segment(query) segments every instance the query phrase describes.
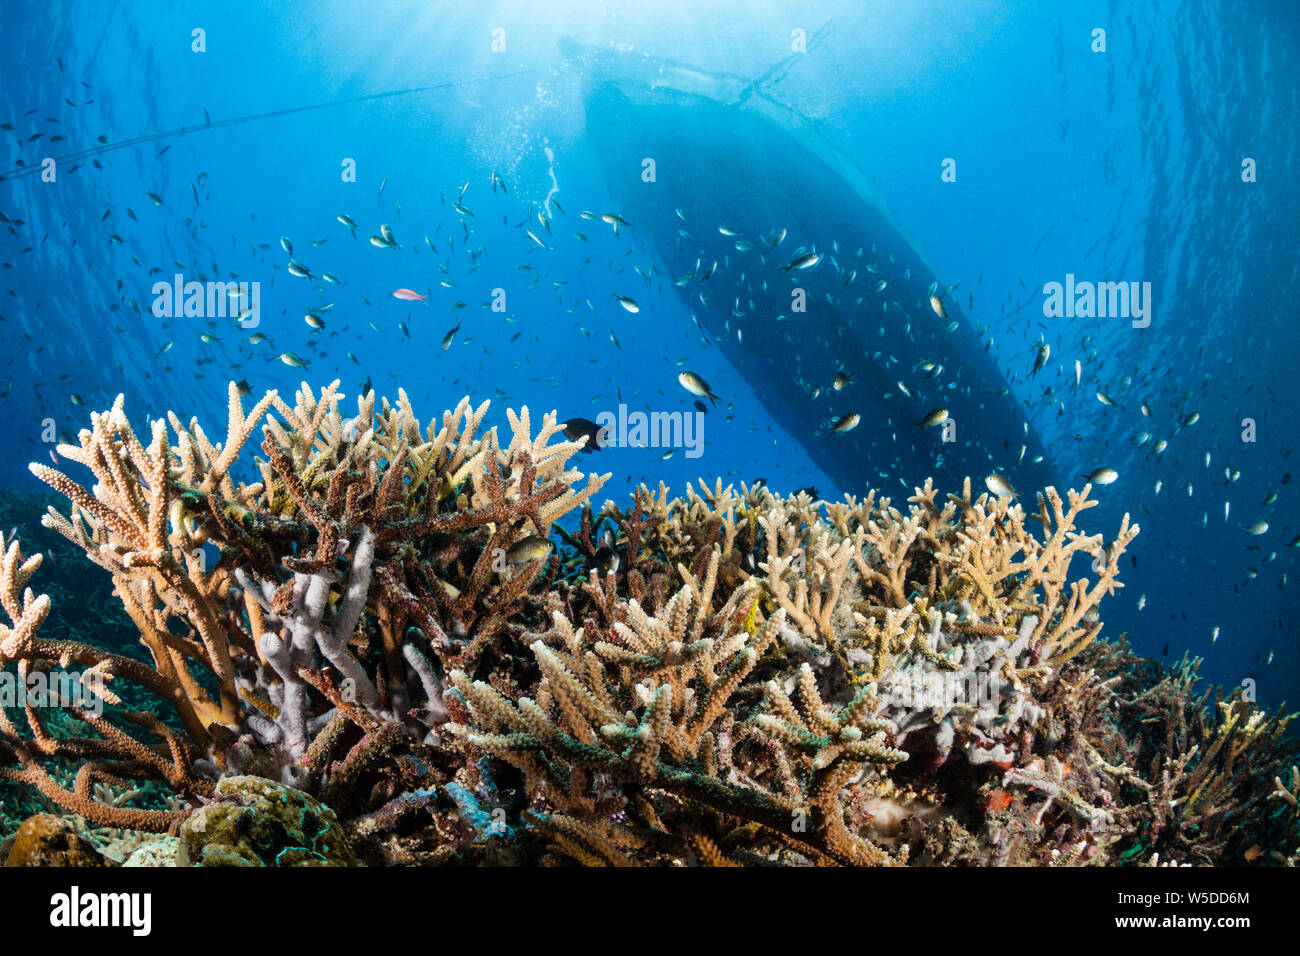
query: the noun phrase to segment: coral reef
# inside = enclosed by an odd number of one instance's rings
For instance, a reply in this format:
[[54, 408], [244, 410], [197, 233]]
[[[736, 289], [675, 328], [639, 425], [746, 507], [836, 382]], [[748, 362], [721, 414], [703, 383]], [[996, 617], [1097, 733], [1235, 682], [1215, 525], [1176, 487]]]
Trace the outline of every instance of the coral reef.
[[[903, 503], [873, 493], [832, 503], [742, 486], [639, 489], [628, 507], [591, 501], [605, 479], [568, 467], [578, 450], [551, 413], [535, 434], [527, 409], [510, 414], [508, 444], [468, 400], [423, 426], [402, 392], [394, 404], [365, 394], [345, 416], [336, 382], [317, 395], [304, 384], [292, 406], [271, 392], [247, 411], [233, 385], [225, 441], [215, 444], [196, 421], [152, 420], [142, 442], [118, 401], [58, 454], [90, 470], [90, 487], [45, 464], [31, 470], [73, 505], [44, 519], [107, 572], [150, 660], [40, 633], [51, 602], [28, 586], [42, 560], [10, 542], [0, 566], [0, 663], [25, 675], [81, 668], [106, 681], [103, 712], [71, 706], [61, 721], [33, 706], [0, 715], [0, 774], [92, 824], [126, 857], [150, 832], [180, 831], [185, 862], [251, 865], [364, 861], [373, 864], [795, 865], [1213, 863], [1294, 864], [1300, 839], [1298, 748], [1286, 734], [1290, 717], [1196, 690], [1195, 661], [1167, 671], [1101, 636], [1100, 602], [1119, 587], [1119, 561], [1138, 530], [1125, 516], [1111, 539], [1082, 530], [1091, 492], [1043, 490], [1031, 511], [1007, 496], [938, 493], [928, 481]], [[256, 813], [264, 847], [206, 837]], [[275, 807], [314, 808], [312, 833], [275, 820]], [[138, 805], [147, 787], [165, 790], [170, 802]], [[242, 451], [258, 433], [263, 454], [248, 462]]]

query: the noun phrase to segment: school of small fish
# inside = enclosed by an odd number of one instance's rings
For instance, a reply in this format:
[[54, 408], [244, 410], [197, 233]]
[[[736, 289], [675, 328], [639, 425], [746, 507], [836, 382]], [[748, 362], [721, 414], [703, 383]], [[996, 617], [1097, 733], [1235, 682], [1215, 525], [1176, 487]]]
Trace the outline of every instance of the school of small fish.
[[[676, 255], [688, 267], [665, 274], [648, 227], [611, 210], [584, 209], [571, 218], [554, 192], [543, 201], [525, 199], [494, 169], [439, 194], [437, 219], [405, 218], [384, 177], [373, 200], [323, 214], [306, 234], [265, 233], [253, 215], [253, 238], [230, 235], [228, 245], [256, 261], [257, 270], [221, 269], [207, 221], [212, 200], [207, 172], [147, 186], [104, 209], [96, 242], [72, 240], [88, 274], [111, 268], [119, 274], [103, 323], [117, 336], [143, 336], [145, 378], [181, 374], [210, 385], [235, 379], [240, 395], [277, 383], [275, 363], [300, 371], [352, 362], [369, 389], [373, 374], [357, 353], [376, 353], [375, 343], [427, 352], [439, 380], [466, 390], [508, 367], [491, 388], [498, 399], [578, 381], [589, 383], [593, 406], [617, 402], [659, 408], [684, 399], [670, 387], [670, 373], [699, 413], [717, 412], [728, 425], [746, 413], [741, 399], [719, 396], [698, 370], [720, 367], [708, 350], [720, 348], [731, 362], [763, 348], [772, 375], [785, 375], [806, 402], [808, 443], [869, 441], [879, 457], [862, 463], [867, 485], [898, 477], [908, 489], [921, 475], [900, 475], [898, 452], [932, 454], [936, 467], [944, 461], [943, 433], [962, 426], [955, 399], [975, 400], [984, 384], [962, 377], [963, 356], [943, 344], [963, 328], [962, 310], [985, 317], [974, 322], [983, 351], [996, 356], [1007, 378], [1000, 389], [1072, 430], [1079, 449], [1034, 445], [1026, 418], [1023, 437], [989, 450], [984, 486], [995, 498], [1018, 498], [1010, 476], [1018, 466], [1051, 458], [1116, 500], [1126, 488], [1144, 513], [1177, 497], [1178, 520], [1217, 525], [1239, 537], [1248, 565], [1223, 569], [1224, 583], [1239, 591], [1280, 556], [1300, 549], [1298, 529], [1272, 519], [1292, 477], [1289, 472], [1237, 485], [1248, 463], [1235, 418], [1201, 413], [1224, 399], [1222, 386], [1208, 375], [1195, 384], [1159, 368], [1126, 342], [1118, 349], [1093, 326], [1039, 323], [1037, 342], [1005, 353], [989, 330], [996, 324], [1010, 340], [1023, 314], [1027, 343], [1036, 302], [1033, 288], [990, 304], [981, 289], [921, 282], [891, 254], [872, 245], [845, 247], [835, 237], [795, 235], [779, 222], [762, 222], [760, 212], [711, 223], [701, 210], [673, 209]], [[264, 315], [257, 331], [244, 327], [254, 307], [233, 285], [218, 314], [155, 319], [145, 290], [177, 273], [200, 283], [259, 282], [297, 310], [291, 322]], [[880, 342], [878, 349], [848, 350], [793, 309], [770, 316], [757, 304], [777, 287], [799, 291]], [[94, 407], [116, 391], [126, 373], [121, 357], [101, 377], [58, 377], [67, 403]], [[23, 256], [40, 255], [51, 235], [33, 236], [26, 219], [0, 209], [0, 225], [12, 239], [4, 269], [20, 269]], [[143, 240], [165, 217], [187, 229], [193, 254], [164, 262]], [[623, 390], [623, 354], [638, 366], [663, 367], [658, 397]], [[60, 123], [31, 110], [0, 129], [23, 146]], [[531, 357], [529, 346], [564, 336], [566, 361], [547, 370]], [[506, 564], [526, 563], [550, 552], [546, 539], [524, 540], [511, 549]], [[400, 265], [399, 284], [378, 285], [367, 280], [368, 262]], [[686, 304], [692, 320], [684, 335], [667, 322], [665, 301]], [[1278, 401], [1267, 386], [1246, 383], [1239, 396], [1266, 408]], [[915, 363], [898, 360], [902, 340], [928, 348]], [[55, 307], [53, 297], [28, 304], [33, 317]], [[48, 383], [34, 383], [37, 405], [49, 406]], [[542, 323], [539, 295], [560, 321]], [[1195, 482], [1182, 479], [1191, 461], [1205, 474]], [[569, 285], [581, 274], [584, 288], [609, 289], [594, 296]], [[1237, 489], [1269, 482], [1263, 498]], [[579, 433], [594, 436], [586, 419], [572, 418]], [[595, 341], [608, 341], [617, 351], [596, 353]], [[750, 413], [748, 433], [762, 427]], [[492, 349], [511, 351], [504, 363]]]

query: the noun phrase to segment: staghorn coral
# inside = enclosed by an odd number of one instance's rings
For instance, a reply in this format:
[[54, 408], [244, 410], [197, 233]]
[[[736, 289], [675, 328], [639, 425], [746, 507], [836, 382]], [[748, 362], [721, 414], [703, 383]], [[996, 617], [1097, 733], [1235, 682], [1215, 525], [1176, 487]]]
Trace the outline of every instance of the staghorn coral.
[[[900, 512], [886, 497], [816, 504], [802, 494], [783, 499], [762, 488], [691, 489], [680, 500], [642, 487], [626, 512], [608, 503], [599, 518], [584, 517], [584, 532], [608, 522], [637, 559], [622, 576], [626, 592], [657, 599], [672, 562], [697, 569], [708, 548], [728, 548], [719, 565], [738, 586], [760, 586], [759, 614], [786, 615], [766, 662], [792, 687], [806, 667], [835, 706], [846, 706], [865, 686], [875, 694], [870, 719], [888, 728], [888, 745], [907, 753], [907, 760], [852, 781], [842, 792], [847, 822], [884, 849], [910, 844], [920, 861], [1077, 865], [1163, 857], [1175, 861], [1239, 861], [1262, 828], [1244, 827], [1231, 843], [1224, 840], [1262, 797], [1280, 788], [1272, 779], [1294, 759], [1285, 715], [1251, 711], [1234, 721], [1216, 721], [1194, 702], [1191, 681], [1161, 691], [1162, 680], [1140, 659], [1100, 639], [1099, 603], [1118, 586], [1119, 559], [1138, 530], [1125, 516], [1113, 540], [1079, 530], [1080, 516], [1094, 505], [1087, 488], [1062, 497], [1045, 489], [1033, 514], [994, 496], [971, 497], [970, 483], [942, 503], [928, 481]], [[1169, 706], [1135, 723], [1149, 737], [1151, 726], [1185, 728], [1135, 749], [1117, 728], [1119, 674]], [[754, 774], [770, 792], [796, 796], [801, 788], [785, 746], [770, 754], [771, 774]], [[575, 621], [608, 616], [617, 586], [583, 587], [593, 601], [568, 600]], [[1300, 835], [1292, 822], [1269, 825], [1265, 845], [1294, 847]], [[1163, 789], [1142, 786], [1144, 770], [1161, 780], [1163, 763], [1180, 765]], [[1208, 762], [1193, 776], [1186, 767], [1230, 753], [1238, 763], [1217, 770]], [[749, 708], [761, 690], [742, 686], [736, 696]], [[1189, 740], [1188, 725], [1198, 728], [1206, 743]], [[1234, 734], [1234, 747], [1215, 740], [1224, 733]]]
[[[107, 570], [153, 664], [39, 633], [50, 603], [27, 588], [40, 560], [9, 547], [0, 575], [8, 626], [0, 631], [0, 660], [25, 672], [94, 667], [118, 701], [103, 715], [73, 713], [63, 725], [33, 709], [0, 725], [0, 778], [27, 784], [128, 846], [142, 830], [169, 829], [215, 799], [215, 777], [254, 773], [303, 790], [330, 809], [361, 860], [385, 864], [808, 865], [1295, 862], [1300, 836], [1288, 716], [1196, 694], [1194, 663], [1167, 673], [1101, 637], [1100, 603], [1118, 587], [1119, 560], [1138, 529], [1125, 517], [1111, 540], [1081, 528], [1091, 492], [1043, 490], [1032, 513], [1010, 500], [963, 491], [942, 498], [928, 481], [901, 505], [876, 493], [829, 503], [760, 486], [688, 485], [682, 498], [641, 486], [628, 507], [590, 504], [603, 479], [567, 467], [580, 446], [560, 440], [553, 414], [534, 432], [527, 411], [511, 415], [505, 447], [469, 400], [422, 426], [402, 393], [395, 404], [363, 395], [345, 416], [335, 382], [317, 395], [304, 385], [291, 406], [272, 392], [246, 413], [233, 388], [225, 441], [213, 444], [197, 422], [151, 421], [146, 445], [135, 437], [119, 400], [60, 454], [92, 471], [90, 488], [45, 465], [32, 469], [73, 504], [45, 520]], [[165, 809], [144, 809], [135, 795], [161, 782], [176, 795]], [[514, 545], [558, 532], [560, 553], [516, 563], [537, 549]], [[150, 715], [133, 702], [143, 695], [163, 703]], [[241, 455], [260, 433], [261, 457]], [[576, 528], [556, 524], [577, 510]]]
[[[184, 811], [152, 810], [96, 799], [97, 784], [125, 785], [130, 779], [162, 780], [179, 793], [198, 796], [210, 792], [211, 784], [196, 777], [192, 766], [196, 753], [191, 742], [150, 712], [119, 709], [114, 720], [89, 701], [70, 702], [66, 711], [78, 721], [72, 733], [55, 736], [43, 711], [30, 700], [22, 707], [30, 735], [23, 735], [9, 715], [0, 710], [0, 756], [10, 755], [18, 767], [0, 765], [0, 778], [33, 786], [47, 799], [102, 826], [130, 829], [166, 829], [184, 819]], [[42, 639], [37, 632], [48, 610], [48, 596], [35, 594], [25, 586], [42, 561], [39, 555], [23, 560], [17, 541], [10, 543], [0, 567], [0, 600], [11, 623], [0, 627], [0, 667], [16, 662], [19, 681], [25, 686], [33, 674], [47, 675], [79, 663], [102, 678], [126, 680], [164, 696], [168, 689], [159, 674], [138, 661], [77, 643]], [[50, 756], [75, 761], [79, 764], [71, 790], [42, 761]], [[120, 704], [120, 698], [109, 690], [107, 704]], [[137, 732], [134, 737], [122, 724]]]
[[[2, 728], [23, 769], [4, 774], [37, 785], [57, 802], [99, 823], [141, 829], [170, 827], [179, 818], [106, 806], [94, 800], [91, 784], [118, 776], [163, 775], [176, 790], [203, 798], [213, 787], [194, 767], [235, 771], [246, 768], [344, 798], [368, 782], [366, 769], [391, 758], [443, 720], [439, 672], [477, 662], [546, 564], [507, 567], [501, 560], [515, 542], [530, 533], [545, 537], [555, 519], [593, 495], [604, 482], [565, 468], [578, 445], [550, 441], [560, 430], [552, 413], [534, 436], [527, 410], [510, 416], [511, 440], [503, 449], [494, 428], [478, 435], [488, 403], [472, 409], [467, 400], [424, 429], [402, 393], [394, 406], [363, 395], [355, 416], [343, 417], [335, 382], [317, 396], [304, 385], [292, 407], [271, 392], [246, 413], [232, 384], [226, 442], [214, 444], [197, 422], [153, 420], [147, 446], [137, 438], [119, 400], [58, 453], [89, 468], [96, 480], [90, 490], [49, 466], [33, 465], [31, 471], [73, 502], [70, 516], [51, 511], [45, 520], [107, 570], [153, 661], [153, 668], [82, 645], [47, 646], [34, 637], [48, 602], [17, 596], [40, 559], [21, 564], [13, 547], [2, 583], [13, 625], [1, 645], [5, 662], [47, 659], [97, 666], [109, 678], [142, 684], [172, 707], [185, 735], [144, 714], [130, 718], [166, 740], [169, 759], [110, 724], [93, 724], [102, 740], [48, 743], [38, 718], [30, 716], [33, 737], [50, 753], [74, 756], [124, 751], [119, 762], [84, 765], [74, 793], [59, 790], [12, 725]], [[236, 482], [231, 472], [259, 424], [264, 432], [258, 482]], [[339, 688], [315, 670], [324, 662], [342, 677]], [[412, 710], [412, 686], [423, 694], [422, 713]], [[358, 745], [343, 725], [365, 733]]]
[[[471, 682], [462, 671], [452, 673], [474, 725], [450, 724], [449, 731], [522, 771], [531, 794], [549, 809], [533, 818], [561, 850], [584, 862], [623, 864], [693, 851], [715, 864], [729, 858], [718, 842], [753, 855], [760, 846], [790, 844], [811, 855], [850, 863], [887, 862], [889, 855], [847, 831], [838, 801], [841, 782], [867, 762], [891, 763], [906, 756], [884, 744], [883, 726], [865, 719], [872, 701], [865, 692], [838, 713], [830, 713], [819, 699], [810, 670], [801, 672], [799, 714], [776, 683], [769, 687], [770, 706], [755, 716], [751, 727], [738, 727], [727, 706], [774, 641], [785, 620], [782, 610], [751, 634], [742, 626], [758, 592], [739, 592], [716, 613], [709, 604], [719, 553], [715, 549], [706, 582], [690, 579], [668, 602], [661, 616], [650, 617], [635, 599], [620, 606], [604, 641], [555, 612], [553, 628], [530, 645], [542, 675], [535, 696], [511, 701], [484, 682]], [[761, 734], [807, 755], [812, 767], [797, 797], [776, 794], [752, 782], [748, 760], [736, 765], [734, 745]], [[622, 779], [635, 787], [634, 795], [613, 784]]]

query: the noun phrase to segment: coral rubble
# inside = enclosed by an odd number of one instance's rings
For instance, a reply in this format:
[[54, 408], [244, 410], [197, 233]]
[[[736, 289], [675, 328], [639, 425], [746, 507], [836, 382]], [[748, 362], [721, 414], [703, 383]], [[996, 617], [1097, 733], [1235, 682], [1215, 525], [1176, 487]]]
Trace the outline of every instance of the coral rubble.
[[[85, 643], [40, 636], [50, 602], [28, 586], [42, 559], [10, 543], [0, 567], [0, 663], [26, 677], [79, 669], [103, 680], [105, 707], [71, 706], [59, 726], [36, 706], [0, 712], [0, 779], [30, 785], [47, 801], [118, 834], [176, 831], [197, 862], [258, 864], [364, 862], [375, 864], [791, 865], [1221, 863], [1295, 863], [1300, 834], [1298, 753], [1284, 714], [1196, 692], [1195, 661], [1168, 672], [1101, 637], [1100, 603], [1118, 587], [1119, 560], [1139, 529], [1125, 517], [1111, 539], [1082, 530], [1091, 490], [1040, 493], [1032, 511], [1004, 496], [938, 493], [928, 481], [903, 503], [876, 494], [830, 502], [717, 483], [678, 497], [640, 487], [629, 506], [591, 503], [605, 479], [569, 467], [582, 442], [565, 441], [553, 413], [535, 431], [527, 409], [511, 416], [505, 445], [469, 400], [422, 426], [403, 392], [394, 404], [365, 394], [347, 416], [334, 382], [318, 395], [304, 384], [292, 406], [273, 391], [246, 412], [233, 384], [224, 442], [171, 414], [137, 437], [119, 400], [58, 454], [90, 470], [91, 486], [44, 464], [31, 470], [72, 503], [44, 519], [107, 572], [151, 662]], [[313, 808], [321, 826], [295, 836], [265, 813], [266, 847], [193, 838], [253, 812], [257, 801]], [[156, 808], [121, 798], [148, 786], [172, 795]], [[257, 433], [263, 456], [242, 456]]]

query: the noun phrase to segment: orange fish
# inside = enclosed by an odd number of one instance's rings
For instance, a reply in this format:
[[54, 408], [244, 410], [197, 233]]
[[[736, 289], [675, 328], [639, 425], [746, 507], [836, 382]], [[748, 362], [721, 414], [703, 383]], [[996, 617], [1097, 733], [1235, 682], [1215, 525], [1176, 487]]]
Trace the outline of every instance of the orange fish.
[[393, 297], [401, 300], [410, 301], [417, 301], [426, 302], [426, 297], [410, 289], [404, 288], [399, 288], [392, 293]]

